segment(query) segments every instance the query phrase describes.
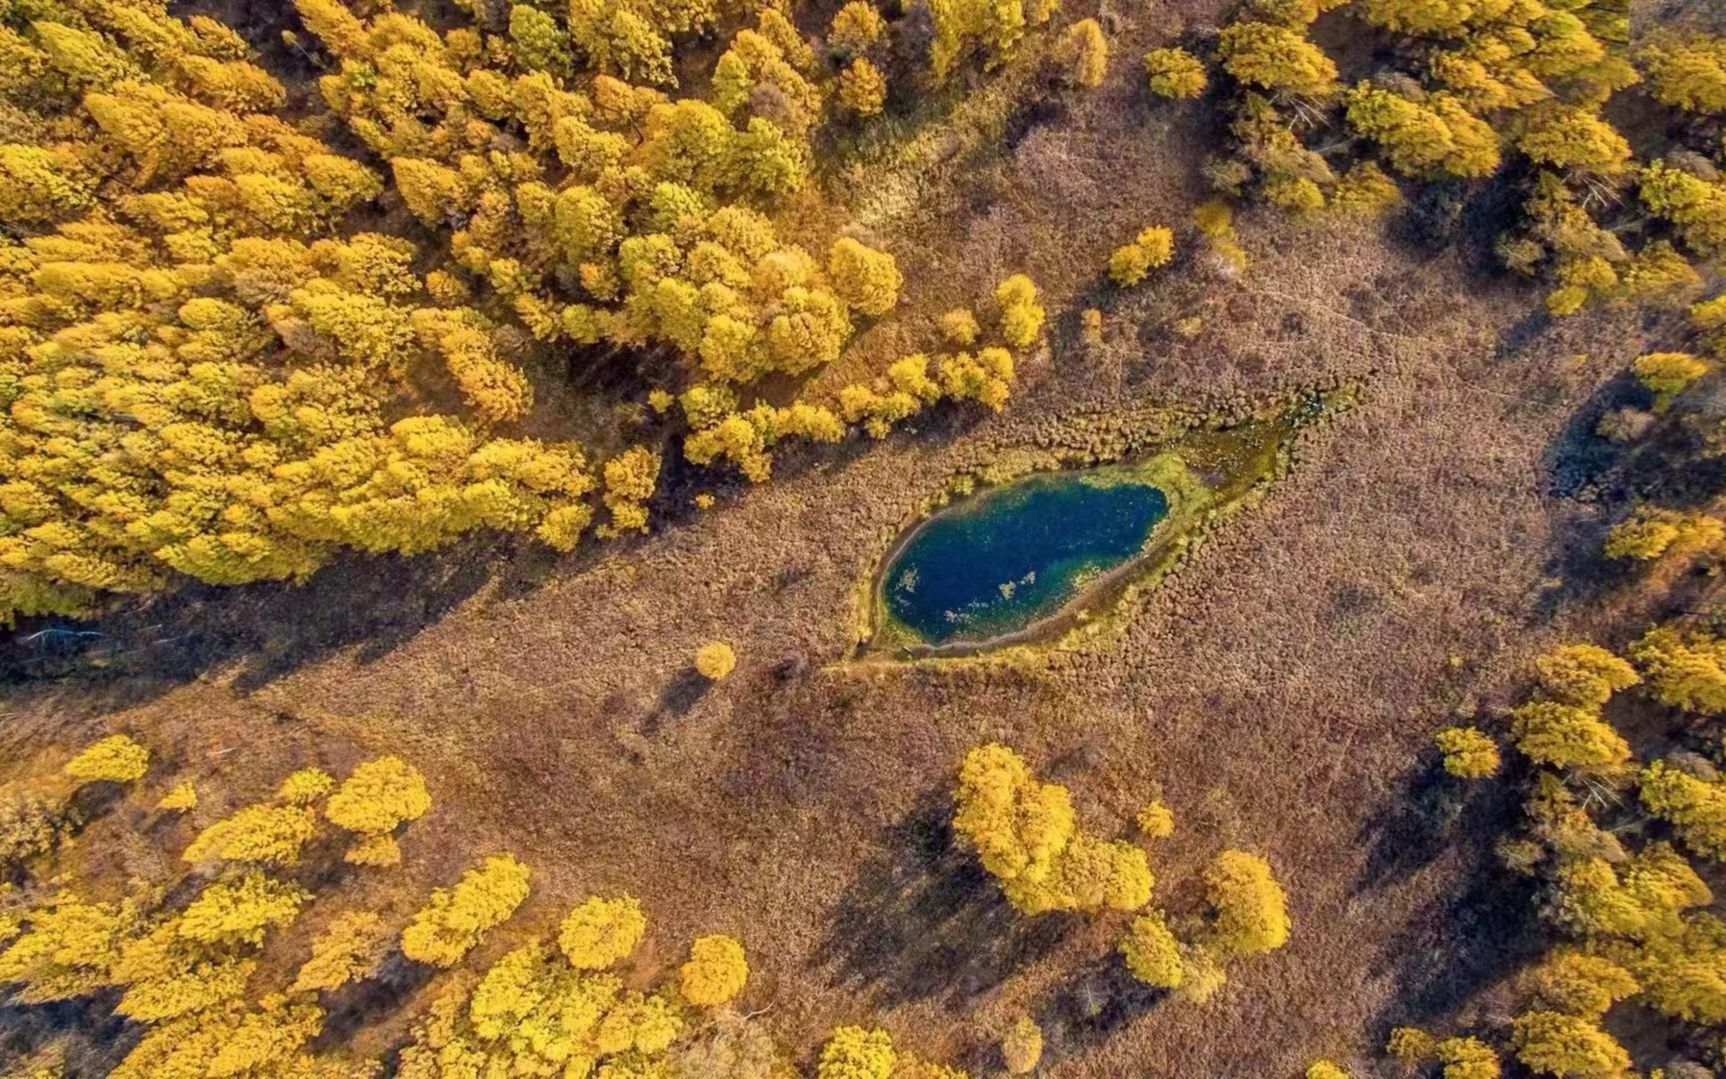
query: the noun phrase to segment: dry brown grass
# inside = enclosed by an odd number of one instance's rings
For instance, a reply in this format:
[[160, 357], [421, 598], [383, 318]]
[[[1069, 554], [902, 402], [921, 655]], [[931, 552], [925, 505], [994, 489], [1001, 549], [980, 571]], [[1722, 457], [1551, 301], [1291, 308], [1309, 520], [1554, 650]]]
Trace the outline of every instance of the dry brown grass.
[[[479, 855], [507, 848], [535, 868], [534, 899], [469, 962], [484, 962], [588, 893], [633, 892], [653, 922], [644, 970], [671, 963], [692, 934], [729, 931], [745, 942], [756, 974], [744, 1003], [804, 1051], [837, 1022], [875, 1021], [929, 1052], [993, 1070], [992, 1040], [1024, 1009], [1046, 1022], [1049, 1076], [1291, 1076], [1317, 1055], [1365, 1059], [1393, 1022], [1490, 1009], [1489, 988], [1516, 962], [1520, 895], [1502, 891], [1477, 840], [1508, 810], [1499, 788], [1481, 787], [1456, 808], [1430, 786], [1423, 750], [1436, 727], [1510, 701], [1534, 651], [1602, 624], [1585, 559], [1611, 507], [1554, 494], [1575, 417], [1637, 350], [1642, 328], [1625, 314], [1531, 323], [1533, 295], [1478, 278], [1459, 253], [1414, 253], [1379, 230], [1251, 217], [1242, 228], [1255, 265], [1237, 282], [1197, 278], [1188, 260], [1127, 295], [1098, 289], [1106, 253], [1147, 223], [1182, 223], [1200, 195], [1193, 167], [1209, 137], [1202, 106], [1148, 104], [1136, 55], [1214, 10], [1143, 7], [1117, 37], [1110, 81], [969, 174], [946, 177], [884, 234], [907, 273], [911, 327], [1024, 267], [1048, 291], [1052, 349], [1022, 367], [1023, 385], [1002, 417], [931, 416], [880, 444], [784, 456], [776, 480], [658, 533], [566, 558], [486, 543], [410, 562], [349, 560], [302, 587], [187, 593], [96, 625], [105, 671], [45, 662], [7, 692], [2, 778], [57, 763], [63, 748], [110, 728], [138, 732], [162, 757], [138, 803], [152, 803], [170, 776], [198, 780], [204, 822], [308, 762], [341, 771], [368, 753], [399, 752], [427, 773], [436, 807], [407, 831], [402, 869], [346, 874], [274, 955], [269, 975], [284, 982], [323, 913], [375, 904], [401, 917]], [[1216, 404], [1288, 391], [1342, 375], [1366, 380], [1364, 403], [1304, 443], [1294, 472], [1156, 592], [1123, 635], [1093, 650], [1022, 669], [832, 667], [848, 643], [851, 591], [891, 532], [956, 469], [1047, 435], [1072, 413], [1169, 401]], [[1175, 838], [1153, 848], [1160, 903], [1189, 905], [1195, 871], [1225, 844], [1264, 852], [1290, 889], [1295, 930], [1285, 951], [1244, 965], [1207, 1007], [1158, 1002], [1122, 985], [1110, 954], [1120, 922], [1012, 919], [968, 860], [948, 849], [941, 824], [951, 770], [963, 750], [987, 738], [1007, 741], [1073, 791], [1090, 827], [1119, 832], [1158, 788], [1181, 820]], [[125, 811], [96, 824], [75, 853], [108, 886], [173, 870], [143, 842], [105, 860], [93, 853], [144, 818]], [[828, 378], [835, 385], [872, 369], [911, 340], [904, 328], [877, 331]], [[728, 640], [741, 660], [731, 679], [708, 687], [688, 674], [698, 644]], [[384, 1051], [422, 1001], [408, 998], [355, 1038], [356, 1049]], [[1107, 345], [1081, 347], [1076, 315], [1088, 305], [1107, 311]], [[1206, 329], [1185, 341], [1169, 325], [1195, 313]], [[149, 833], [174, 848], [191, 834], [186, 823]]]

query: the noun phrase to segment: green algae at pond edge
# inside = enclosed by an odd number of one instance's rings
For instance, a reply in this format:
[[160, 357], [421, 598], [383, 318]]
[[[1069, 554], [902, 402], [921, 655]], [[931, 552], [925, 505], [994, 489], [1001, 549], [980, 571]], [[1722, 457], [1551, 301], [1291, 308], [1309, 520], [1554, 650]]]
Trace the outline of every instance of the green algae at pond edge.
[[[1296, 432], [1350, 405], [1353, 393], [1339, 390], [1304, 394], [1275, 408], [1227, 423], [1205, 422], [1146, 445], [1129, 436], [1117, 456], [1004, 452], [997, 458], [1006, 468], [987, 466], [954, 476], [947, 488], [957, 498], [901, 531], [867, 582], [868, 627], [858, 639], [864, 653], [885, 659], [930, 661], [979, 655], [1071, 650], [1120, 624], [1140, 599], [1234, 510], [1253, 503], [1286, 468]], [[957, 571], [958, 580], [932, 589], [929, 575], [940, 567]], [[1083, 437], [1090, 424], [1080, 421], [1073, 437]]]

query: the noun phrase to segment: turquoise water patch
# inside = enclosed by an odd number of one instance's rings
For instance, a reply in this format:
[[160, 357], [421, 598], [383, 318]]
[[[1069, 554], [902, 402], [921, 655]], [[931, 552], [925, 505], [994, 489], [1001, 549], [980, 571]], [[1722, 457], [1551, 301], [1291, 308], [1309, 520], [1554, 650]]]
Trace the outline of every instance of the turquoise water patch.
[[1166, 494], [1122, 466], [1033, 475], [965, 500], [927, 520], [890, 561], [881, 582], [882, 597], [888, 616], [932, 646], [979, 642], [1014, 633], [1060, 611], [1091, 583], [1141, 555], [1154, 527], [1169, 513]]

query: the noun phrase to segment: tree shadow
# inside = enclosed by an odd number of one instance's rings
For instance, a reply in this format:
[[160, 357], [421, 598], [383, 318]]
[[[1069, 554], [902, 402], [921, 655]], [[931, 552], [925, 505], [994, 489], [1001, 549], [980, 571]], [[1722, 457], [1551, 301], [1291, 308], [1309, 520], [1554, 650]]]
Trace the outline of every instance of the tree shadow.
[[868, 993], [876, 1006], [883, 1007], [934, 998], [957, 1008], [1002, 983], [1013, 972], [1050, 954], [1076, 926], [1075, 918], [1060, 913], [1028, 918], [1014, 910], [972, 854], [954, 843], [949, 822], [952, 807], [948, 789], [939, 786], [923, 795], [905, 816], [888, 830], [886, 853], [865, 863], [840, 899], [832, 931], [816, 952], [815, 963], [833, 968], [833, 981], [847, 988]]
[[[1511, 833], [1521, 815], [1520, 792], [1526, 789], [1527, 777], [1517, 768], [1494, 779], [1468, 782], [1452, 813], [1442, 809], [1431, 821], [1404, 823], [1400, 834], [1410, 835], [1416, 849], [1406, 855], [1397, 855], [1394, 823], [1378, 840], [1360, 888], [1381, 886], [1407, 876], [1447, 848], [1460, 845], [1467, 861], [1461, 886], [1430, 900], [1398, 929], [1388, 933], [1371, 972], [1376, 976], [1390, 975], [1396, 988], [1375, 1020], [1371, 1033], [1381, 1044], [1393, 1026], [1425, 1023], [1451, 1014], [1479, 992], [1543, 952], [1547, 938], [1538, 923], [1535, 880], [1512, 872], [1497, 859], [1496, 839]], [[1410, 779], [1416, 789], [1432, 784], [1435, 774], [1453, 787], [1466, 782], [1446, 776], [1435, 763]], [[1411, 805], [1439, 796], [1412, 793], [1405, 801]]]
[[[1390, 974], [1396, 989], [1370, 1026], [1370, 1034], [1381, 1045], [1394, 1026], [1425, 1024], [1453, 1013], [1483, 989], [1536, 959], [1545, 949], [1548, 938], [1538, 923], [1533, 879], [1512, 874], [1489, 855], [1479, 858], [1462, 891], [1435, 899], [1385, 940], [1380, 954], [1385, 958], [1371, 970], [1375, 976]], [[1481, 834], [1489, 838], [1493, 833], [1482, 829]]]
[[29, 1005], [14, 1003], [0, 1004], [0, 1074], [21, 1076], [34, 1074], [24, 1067], [32, 1055], [57, 1044], [64, 1055], [65, 1075], [108, 1075], [135, 1046], [146, 1029], [113, 1012], [121, 996], [119, 989], [109, 989], [86, 997]]
[[1170, 992], [1141, 983], [1130, 974], [1120, 956], [1112, 952], [1087, 964], [1074, 979], [1058, 986], [1032, 1006], [1030, 1013], [1043, 1031], [1046, 1063], [1081, 1054], [1099, 1045], [1168, 998]]
[[642, 722], [642, 733], [650, 736], [658, 731], [669, 721], [685, 716], [694, 706], [713, 687], [713, 682], [691, 665], [683, 669], [663, 687], [654, 708]]
[[398, 949], [385, 960], [376, 976], [346, 985], [339, 989], [322, 995], [326, 1015], [323, 1028], [311, 1045], [314, 1052], [325, 1051], [347, 1044], [360, 1030], [376, 1024], [410, 998], [440, 972], [434, 967], [407, 959]]
[[1449, 775], [1435, 762], [1424, 762], [1406, 778], [1404, 793], [1392, 800], [1393, 808], [1386, 814], [1366, 821], [1357, 834], [1357, 841], [1367, 849], [1367, 862], [1353, 888], [1357, 895], [1403, 881], [1443, 853], [1452, 844], [1460, 822], [1466, 815], [1472, 824], [1475, 818], [1470, 809], [1488, 796], [1478, 783], [1466, 790], [1463, 781]]
[[[56, 681], [78, 678], [81, 702], [93, 707], [131, 706], [213, 671], [238, 666], [233, 685], [242, 693], [251, 693], [307, 664], [351, 648], [359, 664], [377, 661], [416, 637], [491, 584], [502, 599], [529, 593], [572, 561], [538, 546], [487, 536], [474, 537], [439, 552], [414, 557], [343, 555], [302, 584], [271, 582], [242, 586], [186, 585], [134, 606], [123, 606], [83, 623], [51, 618], [27, 621], [11, 632], [0, 649], [0, 684], [49, 688]], [[577, 566], [594, 556], [590, 550], [574, 557]]]

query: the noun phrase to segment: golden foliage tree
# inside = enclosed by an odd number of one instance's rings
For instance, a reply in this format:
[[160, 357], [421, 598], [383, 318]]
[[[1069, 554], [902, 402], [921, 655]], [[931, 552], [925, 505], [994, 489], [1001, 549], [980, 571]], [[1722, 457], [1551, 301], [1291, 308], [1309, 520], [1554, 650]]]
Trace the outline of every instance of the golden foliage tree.
[[528, 894], [529, 869], [507, 854], [488, 856], [481, 864], [466, 871], [452, 889], [435, 889], [427, 906], [417, 913], [401, 934], [402, 953], [411, 960], [445, 968], [458, 963], [490, 929], [508, 919]]
[[679, 969], [679, 984], [683, 999], [700, 1007], [714, 1007], [728, 1002], [741, 992], [747, 980], [749, 969], [742, 945], [732, 937], [716, 934], [696, 937], [691, 946], [690, 957]]
[[147, 772], [150, 755], [149, 750], [124, 734], [117, 734], [99, 740], [84, 748], [63, 767], [63, 774], [80, 783], [103, 781], [122, 783], [130, 783], [142, 777]]
[[581, 970], [604, 970], [632, 954], [645, 932], [647, 923], [637, 900], [625, 895], [612, 899], [592, 897], [575, 906], [561, 923], [558, 941], [559, 949], [572, 966]]
[[1229, 850], [1218, 854], [1204, 873], [1207, 895], [1213, 913], [1209, 940], [1225, 954], [1250, 955], [1278, 949], [1286, 943], [1290, 926], [1284, 892], [1275, 879], [1268, 864], [1260, 857], [1239, 850]]
[[1442, 755], [1443, 767], [1449, 774], [1466, 779], [1480, 779], [1496, 774], [1500, 765], [1500, 757], [1497, 746], [1490, 737], [1474, 727], [1452, 727], [1439, 731], [1435, 736], [1435, 742]]
[[1151, 50], [1144, 57], [1150, 89], [1158, 95], [1178, 99], [1196, 98], [1207, 89], [1208, 80], [1203, 63], [1190, 53], [1182, 49], [1170, 47]]

